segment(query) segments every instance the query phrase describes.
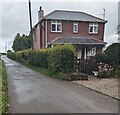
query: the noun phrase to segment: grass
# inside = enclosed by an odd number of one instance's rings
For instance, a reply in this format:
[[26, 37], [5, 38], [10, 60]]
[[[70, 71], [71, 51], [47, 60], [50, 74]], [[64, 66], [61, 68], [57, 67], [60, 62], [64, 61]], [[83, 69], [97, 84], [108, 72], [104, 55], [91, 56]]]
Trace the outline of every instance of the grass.
[[[59, 72], [55, 72], [48, 70], [50, 69], [38, 67], [26, 64], [24, 64], [24, 65], [33, 70], [45, 75], [49, 77], [56, 78], [62, 80], [66, 80], [67, 76], [66, 78], [67, 75], [65, 73]], [[23, 63], [22, 62], [22, 64], [23, 64]]]
[[5, 66], [2, 60], [0, 60], [0, 69], [1, 75], [0, 76], [1, 78], [0, 83], [2, 87], [1, 86], [0, 94], [2, 95], [0, 104], [2, 108], [0, 109], [2, 110], [1, 113], [5, 114], [3, 113], [7, 113], [8, 109], [8, 91], [7, 78]]

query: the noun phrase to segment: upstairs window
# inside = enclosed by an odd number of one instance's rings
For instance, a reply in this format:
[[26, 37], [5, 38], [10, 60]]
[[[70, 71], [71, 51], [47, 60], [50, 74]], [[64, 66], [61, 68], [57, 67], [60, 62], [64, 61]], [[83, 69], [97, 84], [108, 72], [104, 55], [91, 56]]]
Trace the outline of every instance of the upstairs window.
[[89, 33], [92, 34], [98, 34], [98, 23], [89, 23]]
[[62, 32], [62, 22], [60, 21], [51, 21], [51, 32]]
[[78, 22], [74, 22], [73, 25], [73, 33], [78, 33]]

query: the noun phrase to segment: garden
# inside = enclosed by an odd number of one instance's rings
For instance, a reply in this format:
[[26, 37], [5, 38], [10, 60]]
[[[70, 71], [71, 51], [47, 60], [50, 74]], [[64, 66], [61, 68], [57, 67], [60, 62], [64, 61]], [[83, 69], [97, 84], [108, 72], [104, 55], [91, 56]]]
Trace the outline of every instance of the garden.
[[52, 48], [45, 49], [33, 50], [29, 49], [27, 50], [19, 51], [15, 53], [9, 50], [7, 53], [7, 56], [12, 59], [22, 63], [27, 66], [44, 74], [48, 75], [48, 76], [57, 78], [63, 80], [67, 79], [68, 72], [69, 73], [75, 72], [74, 71], [76, 55], [76, 52], [74, 46], [69, 44], [70, 45], [58, 45]]
[[82, 60], [77, 64], [80, 64], [76, 66], [76, 50], [74, 46], [69, 44], [70, 45], [58, 45], [52, 48], [45, 49], [33, 50], [30, 49], [26, 50], [18, 51], [15, 53], [9, 50], [7, 53], [7, 56], [12, 59], [20, 62], [39, 71], [40, 71], [44, 74], [48, 73], [50, 76], [54, 76], [54, 74], [59, 73], [58, 76], [61, 75], [63, 76], [59, 78], [61, 79], [69, 79], [70, 81], [69, 76], [72, 76], [73, 80], [76, 76], [81, 76], [77, 78], [87, 79], [86, 77], [87, 73], [89, 75], [94, 75], [95, 77], [102, 78], [115, 78], [120, 77], [120, 60], [119, 56], [120, 54], [119, 47], [120, 47], [119, 43], [114, 43], [105, 50], [104, 53], [100, 54], [97, 54], [94, 59], [95, 60]]
[[97, 68], [98, 74], [97, 76], [101, 78], [111, 78], [111, 77], [113, 78], [120, 77], [120, 43], [115, 43], [109, 46], [108, 47], [104, 52], [104, 53], [96, 55], [95, 59], [97, 64]]

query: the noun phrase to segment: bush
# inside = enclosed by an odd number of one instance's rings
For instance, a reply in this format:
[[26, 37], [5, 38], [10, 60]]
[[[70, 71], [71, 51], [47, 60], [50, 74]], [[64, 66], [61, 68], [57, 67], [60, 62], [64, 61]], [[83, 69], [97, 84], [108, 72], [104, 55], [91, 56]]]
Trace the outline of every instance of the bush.
[[58, 45], [52, 48], [47, 49], [31, 50], [25, 50], [16, 52], [16, 60], [24, 63], [29, 64], [33, 66], [38, 66], [44, 68], [50, 68], [48, 69], [54, 72], [72, 72], [74, 70], [75, 60], [76, 55], [74, 46], [72, 45]]
[[18, 51], [15, 55], [17, 61], [23, 62], [22, 61], [22, 51]]
[[109, 63], [114, 63], [112, 64], [120, 65], [120, 43], [113, 43], [112, 45], [108, 46], [106, 50], [105, 49], [105, 53], [109, 58], [110, 59]]
[[98, 64], [98, 77], [101, 78], [113, 77], [114, 75], [114, 71], [113, 67], [108, 64], [106, 64], [101, 62], [99, 63]]
[[29, 64], [35, 66], [39, 66], [45, 68], [49, 67], [48, 66], [48, 58], [49, 54], [47, 49], [33, 50], [28, 49], [30, 50], [25, 50], [16, 52], [16, 60], [22, 62], [26, 64]]
[[50, 66], [48, 66], [50, 70], [58, 72], [72, 72], [74, 69], [75, 60], [75, 56], [76, 52], [75, 54], [75, 49], [73, 45], [59, 45], [55, 46], [55, 47], [51, 49], [49, 53], [50, 53], [49, 58], [49, 63], [48, 65]]
[[47, 49], [44, 49], [40, 50], [32, 50], [28, 52], [28, 63], [34, 66], [39, 66], [45, 68], [49, 67], [48, 66], [48, 59], [49, 55]]
[[8, 55], [5, 53], [0, 53], [3, 55]]
[[97, 63], [101, 62], [105, 62], [105, 54], [103, 54], [99, 53], [101, 54], [96, 54], [95, 59]]
[[112, 45], [108, 46], [106, 50], [105, 50], [103, 54], [97, 54], [95, 57], [96, 62], [99, 63], [103, 63], [107, 65], [108, 65], [114, 69], [110, 72], [111, 71], [105, 71], [103, 70], [108, 70], [106, 68], [102, 67], [103, 71], [102, 72], [99, 72], [99, 77], [119, 77], [120, 73], [119, 69], [118, 69], [120, 65], [120, 43], [113, 43]]
[[7, 53], [7, 57], [11, 59], [15, 60], [15, 53], [10, 50], [8, 50]]

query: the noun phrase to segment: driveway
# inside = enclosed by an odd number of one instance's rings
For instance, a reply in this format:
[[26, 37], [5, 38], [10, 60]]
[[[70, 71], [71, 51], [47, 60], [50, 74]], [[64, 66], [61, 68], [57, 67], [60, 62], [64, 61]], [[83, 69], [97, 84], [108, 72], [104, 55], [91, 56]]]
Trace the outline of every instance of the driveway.
[[11, 60], [6, 57], [2, 57], [5, 63], [7, 72], [9, 89], [9, 99], [10, 103], [9, 112], [12, 113], [118, 113], [118, 101], [109, 97], [106, 96], [90, 90], [84, 87], [78, 85], [74, 83], [67, 81], [62, 81], [55, 79], [47, 77], [28, 68], [16, 62]]

